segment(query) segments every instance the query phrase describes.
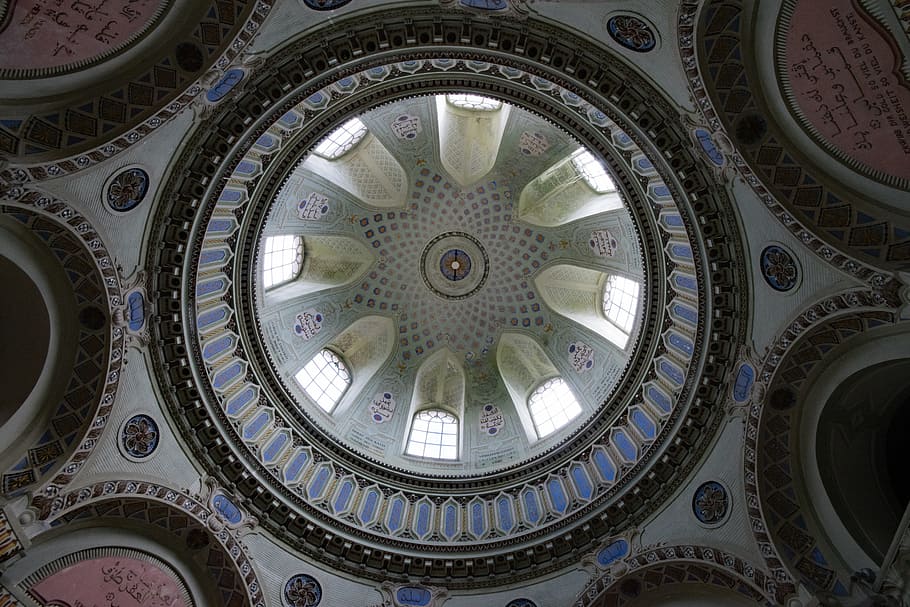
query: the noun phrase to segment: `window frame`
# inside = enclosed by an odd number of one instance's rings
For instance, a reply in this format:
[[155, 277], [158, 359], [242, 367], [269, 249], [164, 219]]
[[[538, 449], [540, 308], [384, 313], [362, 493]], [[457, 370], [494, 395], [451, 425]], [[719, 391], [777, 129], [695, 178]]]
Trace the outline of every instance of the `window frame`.
[[[356, 115], [336, 128], [323, 138], [313, 149], [313, 153], [321, 158], [330, 161], [338, 160], [352, 151], [369, 135], [369, 129]], [[341, 138], [347, 136], [347, 141]]]
[[[583, 412], [583, 407], [569, 384], [561, 375], [555, 375], [541, 381], [531, 390], [526, 399], [526, 406], [538, 439], [543, 439], [556, 433], [567, 426]], [[535, 411], [535, 397], [545, 394], [556, 382], [561, 383], [572, 398], [575, 410], [572, 415], [565, 413], [566, 407], [560, 409], [557, 414], [565, 414], [565, 421], [558, 425], [554, 421], [554, 405], [558, 406], [560, 399], [566, 395], [562, 393], [549, 401], [543, 403], [547, 416], [546, 420], [539, 420], [538, 415]], [[546, 423], [552, 423], [553, 428], [544, 433], [540, 427]]]
[[[458, 461], [460, 457], [460, 429], [461, 423], [458, 416], [450, 411], [435, 407], [428, 407], [415, 412], [411, 419], [405, 444], [404, 455], [424, 459], [440, 461]], [[418, 420], [422, 415], [431, 415], [448, 417], [452, 422], [443, 421], [442, 432], [430, 432], [432, 420]], [[438, 447], [440, 456], [426, 455], [427, 447]], [[448, 457], [443, 455], [443, 450], [446, 446], [454, 449], [454, 456]], [[426, 441], [431, 434], [439, 436], [441, 441], [432, 443]], [[448, 445], [441, 439], [446, 436], [454, 436], [454, 444]], [[425, 430], [416, 429], [415, 424], [419, 421], [424, 421], [427, 425]], [[425, 435], [422, 441], [417, 441], [414, 435], [415, 431]], [[420, 453], [412, 452], [412, 445], [420, 446]], [[454, 426], [454, 432], [444, 432], [445, 428]]]
[[[628, 337], [634, 331], [637, 320], [641, 297], [641, 282], [620, 274], [609, 274], [601, 291], [601, 310], [604, 318]], [[608, 291], [614, 288], [614, 281], [624, 281], [635, 286], [635, 293], [631, 294], [620, 286], [618, 289], [623, 297], [618, 304], [611, 298], [608, 305]], [[623, 304], [630, 295], [632, 299], [631, 305], [627, 307]], [[618, 312], [611, 313], [610, 309], [618, 309]], [[624, 318], [617, 318], [617, 314], [622, 314]]]
[[[579, 148], [570, 158], [574, 169], [576, 173], [587, 185], [591, 190], [600, 195], [610, 194], [618, 191], [618, 188], [606, 165], [589, 150], [585, 148]], [[606, 179], [610, 187], [603, 189], [599, 180]], [[600, 170], [596, 173], [588, 168], [593, 166]]]
[[464, 110], [482, 112], [495, 112], [501, 110], [503, 106], [503, 102], [497, 99], [473, 93], [449, 93], [445, 95], [446, 102], [453, 107]]
[[[262, 279], [263, 289], [267, 291], [294, 281], [301, 275], [304, 263], [304, 242], [301, 236], [293, 234], [280, 234], [267, 236], [263, 245]], [[269, 266], [274, 256], [295, 250], [294, 259], [289, 262], [282, 261], [280, 264]], [[279, 239], [286, 239], [291, 238], [291, 246], [270, 250], [270, 245]], [[288, 266], [292, 267], [292, 272], [279, 280], [272, 280], [273, 273]], [[272, 281], [267, 285], [267, 279]]]
[[[353, 374], [350, 367], [341, 354], [327, 347], [323, 347], [300, 368], [294, 375], [294, 379], [308, 397], [324, 412], [331, 415], [343, 399], [347, 392], [353, 384]], [[333, 387], [337, 390], [338, 388], [334, 381], [341, 376], [344, 382], [344, 387], [328, 408], [320, 399], [329, 393], [328, 388]], [[317, 383], [319, 377], [328, 377], [323, 372], [333, 365], [339, 373], [333, 378], [328, 378], [329, 384], [317, 386], [321, 392], [317, 395], [310, 391], [310, 387]], [[319, 367], [314, 375], [306, 369], [320, 356], [326, 360], [325, 364]], [[305, 372], [309, 380], [307, 384], [302, 383], [300, 375]]]

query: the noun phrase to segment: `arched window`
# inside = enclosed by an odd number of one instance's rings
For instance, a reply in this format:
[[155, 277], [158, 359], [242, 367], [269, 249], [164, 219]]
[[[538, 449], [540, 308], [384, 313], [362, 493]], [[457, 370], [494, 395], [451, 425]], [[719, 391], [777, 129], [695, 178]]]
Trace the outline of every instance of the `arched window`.
[[428, 458], [454, 460], [458, 458], [458, 419], [450, 413], [440, 410], [431, 409], [418, 412], [414, 417], [405, 454]]
[[298, 276], [301, 270], [303, 259], [303, 242], [299, 236], [287, 235], [267, 237], [265, 245], [263, 280], [266, 289], [291, 281]]
[[603, 164], [587, 150], [579, 149], [572, 157], [572, 161], [576, 171], [595, 192], [602, 194], [616, 191], [616, 187], [606, 170]]
[[581, 413], [582, 409], [568, 385], [561, 377], [555, 377], [544, 382], [531, 394], [528, 400], [528, 407], [539, 437], [542, 438], [554, 432], [567, 424]]
[[481, 111], [493, 111], [497, 110], [502, 106], [502, 102], [490, 98], [472, 94], [450, 94], [446, 96], [447, 101], [452, 105], [459, 108]]
[[310, 397], [326, 412], [331, 412], [341, 399], [342, 396], [351, 383], [351, 376], [346, 365], [340, 357], [329, 349], [323, 349], [312, 358], [295, 376], [296, 380]]
[[604, 289], [603, 302], [603, 309], [605, 317], [625, 333], [630, 334], [634, 325], [639, 297], [639, 285], [636, 281], [617, 275], [609, 276]]
[[367, 134], [368, 130], [359, 118], [356, 117], [343, 124], [331, 133], [322, 141], [317, 146], [314, 151], [318, 155], [328, 160], [334, 160], [341, 157], [355, 147]]

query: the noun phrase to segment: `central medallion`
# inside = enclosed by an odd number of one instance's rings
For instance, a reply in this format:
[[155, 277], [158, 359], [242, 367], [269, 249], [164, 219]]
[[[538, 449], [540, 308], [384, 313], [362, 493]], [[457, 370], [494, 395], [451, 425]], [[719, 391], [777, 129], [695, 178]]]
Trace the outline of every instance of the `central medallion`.
[[420, 270], [423, 281], [429, 290], [439, 297], [450, 300], [461, 300], [476, 294], [483, 286], [489, 274], [489, 260], [486, 252], [480, 241], [469, 234], [458, 231], [450, 231], [438, 235], [429, 241], [423, 250], [420, 261]]

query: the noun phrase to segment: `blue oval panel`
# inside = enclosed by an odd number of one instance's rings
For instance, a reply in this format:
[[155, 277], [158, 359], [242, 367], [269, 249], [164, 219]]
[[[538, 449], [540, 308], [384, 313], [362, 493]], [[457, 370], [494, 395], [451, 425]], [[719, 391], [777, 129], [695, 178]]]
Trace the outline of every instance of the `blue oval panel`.
[[755, 371], [751, 364], [743, 363], [739, 368], [733, 388], [733, 396], [735, 401], [741, 403], [745, 402], [749, 398], [755, 378]]
[[625, 556], [629, 550], [629, 546], [626, 540], [622, 539], [618, 539], [600, 551], [597, 556], [597, 561], [600, 566], [606, 567]]
[[398, 589], [396, 595], [396, 599], [399, 604], [409, 606], [421, 607], [429, 605], [432, 597], [431, 593], [426, 589], [413, 586], [407, 586]]
[[212, 502], [214, 508], [222, 518], [235, 525], [240, 523], [243, 519], [243, 515], [237, 506], [225, 495], [220, 493], [215, 496]]
[[244, 77], [244, 72], [240, 69], [235, 68], [227, 71], [223, 77], [211, 88], [206, 92], [206, 98], [209, 102], [216, 103], [225, 97]]

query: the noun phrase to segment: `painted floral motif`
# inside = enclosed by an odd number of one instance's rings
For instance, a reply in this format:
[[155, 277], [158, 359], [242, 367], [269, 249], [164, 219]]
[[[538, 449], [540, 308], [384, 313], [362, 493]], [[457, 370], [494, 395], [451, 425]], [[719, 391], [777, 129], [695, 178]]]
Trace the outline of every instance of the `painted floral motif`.
[[535, 603], [529, 599], [523, 598], [512, 600], [512, 601], [508, 603], [507, 607], [537, 607]]
[[322, 596], [321, 586], [313, 577], [306, 574], [299, 574], [292, 577], [285, 585], [284, 594], [285, 601], [288, 607], [315, 607], [320, 603]]
[[762, 274], [769, 285], [777, 291], [787, 291], [796, 286], [798, 277], [798, 269], [795, 261], [791, 254], [778, 245], [772, 245], [765, 248], [761, 254], [760, 262]]
[[442, 256], [440, 263], [440, 270], [446, 278], [452, 281], [458, 281], [464, 279], [469, 275], [472, 265], [470, 256], [465, 251], [458, 249], [451, 249]]
[[106, 194], [106, 201], [113, 210], [120, 212], [125, 212], [135, 208], [143, 199], [149, 190], [149, 176], [145, 171], [139, 168], [129, 168], [116, 175], [109, 185]]
[[637, 52], [647, 52], [653, 50], [656, 45], [656, 37], [651, 29], [643, 20], [631, 15], [619, 15], [610, 18], [607, 24], [608, 32], [615, 41], [627, 49]]
[[709, 481], [701, 485], [696, 491], [693, 500], [693, 510], [697, 519], [703, 523], [708, 524], [720, 523], [728, 512], [729, 502], [727, 493], [723, 486], [719, 483], [714, 481]]
[[122, 430], [121, 440], [125, 451], [132, 457], [141, 459], [147, 457], [153, 453], [158, 446], [160, 433], [157, 424], [152, 418], [144, 414], [138, 414], [129, 419]]

